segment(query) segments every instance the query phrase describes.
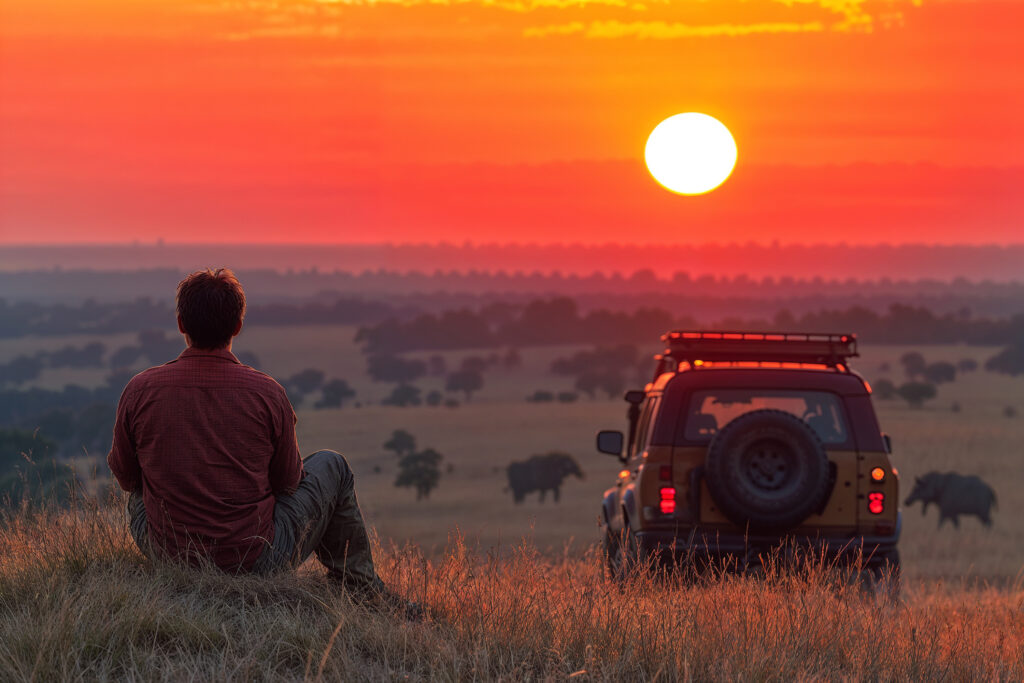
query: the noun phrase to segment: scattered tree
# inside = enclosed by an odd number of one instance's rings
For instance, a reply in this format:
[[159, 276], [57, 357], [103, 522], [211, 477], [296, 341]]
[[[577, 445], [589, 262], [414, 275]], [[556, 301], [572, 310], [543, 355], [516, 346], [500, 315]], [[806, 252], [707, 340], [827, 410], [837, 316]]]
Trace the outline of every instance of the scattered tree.
[[422, 401], [420, 388], [410, 384], [398, 384], [392, 391], [391, 394], [381, 401], [382, 405], [401, 407], [416, 406], [421, 405]]
[[393, 451], [398, 457], [415, 452], [416, 447], [416, 439], [412, 434], [402, 429], [398, 429], [393, 431], [390, 439], [383, 444], [383, 449]]
[[435, 450], [429, 448], [422, 451], [404, 455], [399, 462], [399, 470], [394, 483], [395, 487], [404, 487], [415, 488], [417, 501], [428, 498], [431, 491], [438, 486], [441, 474], [439, 466], [443, 456]]
[[357, 392], [343, 379], [332, 379], [323, 385], [322, 390], [322, 396], [319, 401], [315, 404], [315, 408], [339, 408], [343, 407], [344, 402], [355, 397]]
[[42, 371], [44, 366], [42, 360], [37, 356], [19, 355], [12, 360], [5, 364], [0, 364], [0, 384], [5, 383], [20, 385], [34, 380], [38, 378]]
[[893, 382], [887, 379], [878, 379], [872, 386], [873, 395], [880, 400], [890, 400], [895, 398], [897, 394], [897, 389]]
[[450, 392], [459, 391], [464, 392], [467, 403], [470, 399], [472, 394], [482, 389], [483, 385], [483, 377], [481, 373], [470, 370], [460, 370], [460, 371], [449, 374], [446, 381], [445, 390]]
[[315, 391], [322, 386], [326, 374], [320, 370], [311, 368], [307, 368], [293, 375], [286, 380], [286, 385], [302, 395], [306, 395]]
[[554, 393], [546, 390], [536, 390], [534, 393], [526, 397], [526, 402], [537, 403], [545, 403], [554, 401], [555, 397]]
[[956, 413], [960, 413], [962, 409], [961, 404], [958, 402], [954, 401], [951, 405], [951, 412]]
[[1016, 417], [1018, 413], [1016, 408], [1011, 405], [1006, 405], [1003, 411], [1003, 415], [1007, 418], [1012, 418]]
[[923, 356], [920, 352], [913, 351], [905, 353], [901, 356], [900, 361], [904, 368], [906, 375], [909, 379], [913, 379], [923, 374], [927, 366], [927, 364]]
[[1024, 342], [1016, 345], [1008, 346], [1000, 352], [986, 361], [984, 366], [987, 371], [995, 372], [1012, 376], [1016, 376], [1024, 373]]
[[937, 394], [936, 387], [929, 383], [916, 381], [912, 381], [902, 384], [897, 391], [901, 398], [905, 399], [911, 408], [918, 408], [922, 407], [925, 401], [935, 398]]
[[924, 371], [924, 376], [927, 381], [937, 385], [954, 381], [956, 377], [956, 367], [952, 363], [940, 361], [933, 363], [927, 365]]
[[423, 361], [407, 359], [391, 354], [377, 354], [367, 357], [368, 372], [373, 380], [377, 382], [403, 383], [407, 384], [415, 381], [426, 374], [427, 368]]
[[596, 371], [588, 371], [579, 375], [575, 381], [574, 388], [580, 392], [587, 394], [591, 399], [595, 398], [596, 392], [602, 385], [603, 375]]
[[437, 390], [431, 390], [426, 396], [425, 401], [427, 405], [434, 407], [440, 406], [443, 402], [444, 398], [442, 393]]
[[557, 400], [562, 403], [571, 403], [575, 402], [578, 398], [578, 394], [571, 392], [559, 392], [557, 396]]

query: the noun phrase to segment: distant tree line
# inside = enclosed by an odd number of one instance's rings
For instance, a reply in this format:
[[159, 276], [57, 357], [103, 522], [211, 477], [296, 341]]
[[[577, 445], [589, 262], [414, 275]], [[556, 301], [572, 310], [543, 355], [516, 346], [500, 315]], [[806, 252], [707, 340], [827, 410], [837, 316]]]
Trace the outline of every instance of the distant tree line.
[[476, 312], [469, 309], [423, 314], [408, 320], [392, 318], [377, 324], [361, 327], [354, 338], [368, 354], [389, 354], [413, 351], [488, 348], [505, 345], [525, 346], [592, 343], [609, 344], [655, 343], [661, 334], [670, 328], [749, 329], [776, 331], [812, 331], [855, 332], [863, 342], [878, 344], [944, 344], [1005, 345], [1024, 339], [1024, 313], [1003, 319], [973, 318], [966, 312], [939, 315], [926, 308], [894, 304], [883, 314], [860, 306], [795, 315], [784, 309], [770, 319], [748, 319], [726, 318], [709, 325], [700, 325], [690, 316], [676, 316], [661, 308], [642, 308], [632, 312], [612, 311], [603, 309], [582, 313], [572, 298], [537, 299], [497, 318], [487, 307]]
[[[62, 304], [44, 304], [28, 301], [12, 303], [0, 297], [0, 338], [17, 338], [30, 335], [47, 336], [75, 334], [111, 334], [153, 329], [169, 328], [174, 322], [174, 313], [170, 302], [141, 298], [130, 302], [102, 303], [88, 300], [77, 306]], [[289, 304], [249, 305], [246, 316], [247, 324], [274, 326], [335, 324], [365, 324], [379, 321], [404, 312], [384, 302], [350, 298], [340, 298], [330, 303], [312, 302]]]

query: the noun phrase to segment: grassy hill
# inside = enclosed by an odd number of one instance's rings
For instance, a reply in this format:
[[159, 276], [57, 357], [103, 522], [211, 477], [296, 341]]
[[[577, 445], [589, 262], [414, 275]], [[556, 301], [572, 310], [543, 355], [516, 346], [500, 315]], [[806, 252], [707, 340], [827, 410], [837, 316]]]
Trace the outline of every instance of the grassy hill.
[[1022, 588], [919, 583], [895, 605], [864, 593], [858, 586], [832, 582], [832, 574], [818, 566], [790, 573], [770, 568], [765, 578], [720, 577], [692, 584], [648, 577], [620, 587], [602, 580], [596, 554], [543, 556], [526, 544], [507, 554], [478, 553], [455, 538], [439, 556], [428, 561], [415, 547], [376, 549], [380, 571], [390, 585], [428, 607], [427, 620], [411, 624], [394, 615], [368, 612], [328, 585], [317, 567], [307, 564], [297, 573], [271, 578], [235, 576], [146, 562], [130, 543], [115, 507], [84, 506], [70, 512], [16, 513], [0, 522], [0, 679], [5, 680], [552, 680], [843, 680], [847, 679], [954, 680], [1020, 680], [1024, 674]]

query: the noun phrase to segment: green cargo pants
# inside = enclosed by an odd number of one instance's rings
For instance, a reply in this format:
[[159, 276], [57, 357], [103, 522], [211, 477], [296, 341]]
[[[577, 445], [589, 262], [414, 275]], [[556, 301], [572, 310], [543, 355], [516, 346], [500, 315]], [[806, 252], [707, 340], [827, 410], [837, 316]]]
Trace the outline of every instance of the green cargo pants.
[[[297, 567], [315, 552], [319, 561], [328, 568], [328, 578], [355, 592], [381, 591], [384, 587], [375, 570], [368, 537], [355, 494], [353, 473], [342, 455], [332, 450], [321, 450], [304, 459], [303, 464], [305, 475], [295, 492], [277, 497], [274, 512], [274, 539], [265, 548], [252, 568], [253, 573], [267, 574]], [[148, 546], [147, 521], [141, 494], [133, 493], [128, 502], [129, 527], [136, 544], [145, 551]]]

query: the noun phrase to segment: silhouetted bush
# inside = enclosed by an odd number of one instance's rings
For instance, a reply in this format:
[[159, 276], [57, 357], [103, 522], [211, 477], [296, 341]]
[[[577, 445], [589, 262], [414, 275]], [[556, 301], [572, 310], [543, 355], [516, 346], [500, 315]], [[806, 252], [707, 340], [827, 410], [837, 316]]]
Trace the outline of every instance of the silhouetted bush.
[[555, 401], [555, 394], [552, 392], [544, 390], [536, 390], [534, 393], [526, 397], [526, 402], [537, 403], [545, 403]]
[[1009, 346], [987, 360], [984, 367], [988, 371], [1015, 376], [1024, 374], [1024, 344]]
[[431, 491], [438, 486], [441, 475], [439, 465], [443, 457], [439, 452], [429, 448], [422, 451], [403, 455], [399, 462], [399, 470], [394, 483], [395, 487], [408, 487], [415, 488], [417, 501], [428, 498]]
[[415, 451], [416, 447], [416, 438], [410, 433], [401, 429], [393, 430], [391, 437], [381, 446], [386, 450], [393, 451], [398, 457]]
[[445, 390], [449, 392], [464, 392], [467, 403], [470, 399], [472, 394], [482, 389], [484, 383], [482, 373], [471, 370], [460, 370], [460, 371], [449, 374], [446, 380]]
[[956, 375], [956, 367], [951, 363], [942, 361], [933, 363], [927, 365], [923, 374], [926, 380], [936, 385], [955, 381]]
[[5, 364], [0, 364], [0, 384], [11, 384], [18, 386], [37, 379], [40, 375], [44, 367], [43, 361], [37, 356], [20, 355]]
[[880, 379], [870, 385], [872, 386], [873, 394], [878, 400], [890, 400], [895, 398], [897, 394], [897, 389], [893, 382], [887, 379]]
[[578, 394], [571, 392], [559, 392], [557, 396], [557, 400], [562, 403], [571, 403], [576, 402], [578, 398]]
[[900, 386], [897, 392], [912, 408], [918, 408], [922, 407], [925, 401], [930, 400], [936, 397], [937, 391], [934, 385], [928, 383], [916, 381], [911, 381]]
[[422, 404], [421, 391], [417, 386], [409, 384], [399, 384], [392, 390], [391, 394], [381, 401], [381, 405], [400, 407], [418, 406]]
[[322, 395], [319, 401], [315, 404], [314, 408], [338, 408], [343, 407], [344, 402], [356, 396], [356, 392], [344, 379], [333, 379], [322, 385]]
[[298, 393], [305, 395], [311, 393], [321, 387], [325, 377], [325, 373], [319, 369], [307, 368], [288, 378], [285, 382], [286, 386], [293, 389]]
[[901, 356], [900, 361], [908, 378], [913, 379], [923, 374], [927, 366], [924, 356], [919, 352], [913, 351], [905, 353]]

